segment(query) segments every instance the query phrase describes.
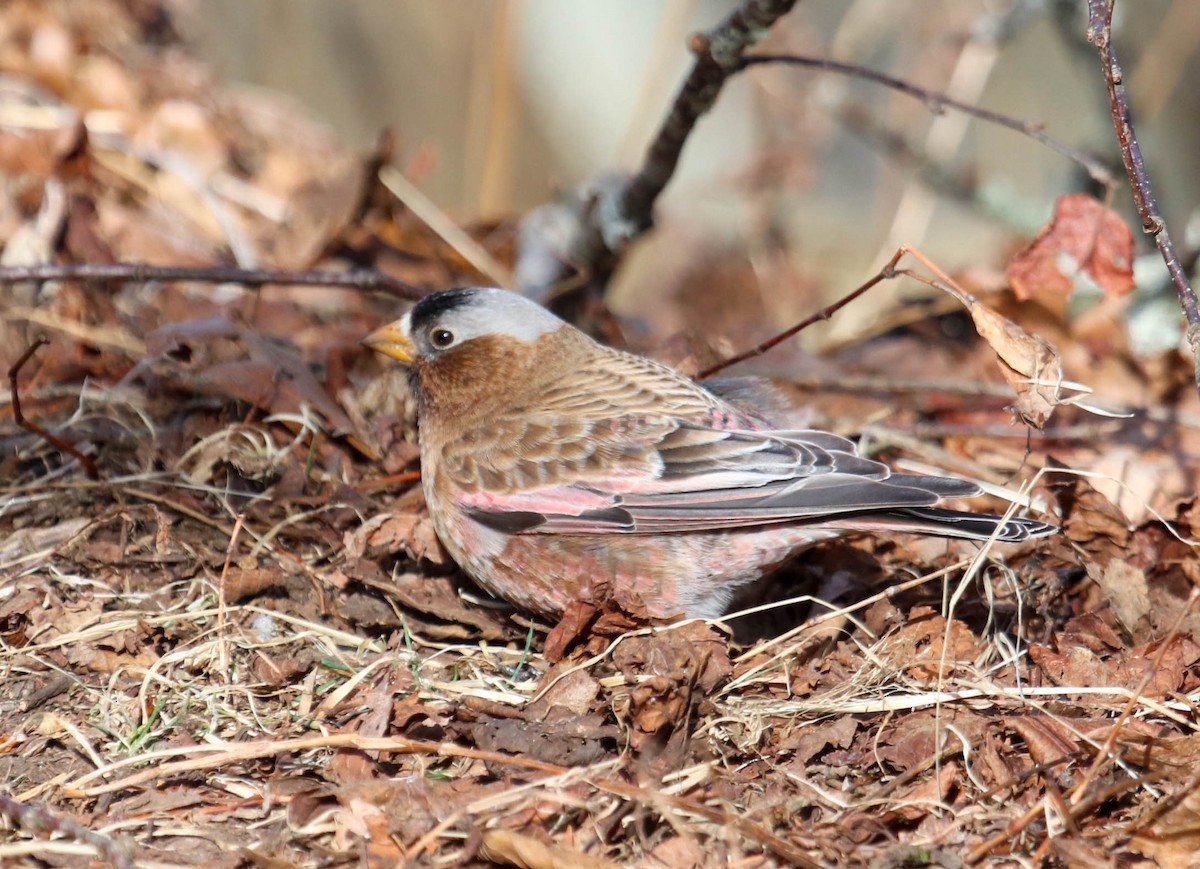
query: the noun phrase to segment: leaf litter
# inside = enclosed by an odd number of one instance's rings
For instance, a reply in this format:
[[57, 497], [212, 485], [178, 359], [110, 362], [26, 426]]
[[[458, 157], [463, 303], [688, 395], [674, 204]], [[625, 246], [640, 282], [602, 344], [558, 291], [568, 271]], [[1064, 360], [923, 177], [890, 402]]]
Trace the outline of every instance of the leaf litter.
[[[1126, 241], [1106, 214], [1072, 200], [1020, 261], [1023, 277], [977, 274], [961, 276], [982, 341], [946, 339], [954, 312], [934, 312], [836, 349], [836, 370], [876, 385], [866, 393], [785, 386], [818, 424], [850, 432], [886, 404], [872, 439], [893, 460], [927, 460], [991, 482], [993, 492], [1040, 503], [1065, 526], [1060, 538], [1001, 551], [948, 541], [849, 539], [824, 545], [783, 571], [721, 626], [692, 622], [646, 628], [633, 614], [581, 608], [558, 626], [533, 624], [477, 592], [440, 550], [420, 496], [403, 384], [356, 348], [357, 338], [396, 313], [394, 302], [347, 290], [88, 280], [5, 286], [0, 297], [0, 364], [11, 365], [40, 331], [51, 340], [17, 375], [26, 414], [97, 462], [101, 479], [6, 416], [0, 419], [0, 755], [4, 771], [0, 855], [7, 866], [76, 866], [82, 858], [125, 866], [735, 866], [1074, 863], [1186, 865], [1195, 848], [1200, 631], [1196, 610], [1200, 412], [1172, 383], [1177, 364], [1125, 355], [1126, 338], [1068, 318], [1058, 298], [1079, 280], [1052, 245], [1071, 225], [1071, 262], [1118, 295]], [[0, 191], [5, 262], [277, 263], [290, 268], [379, 266], [417, 284], [479, 282], [469, 260], [384, 191], [365, 160], [342, 150], [291, 106], [207, 91], [205, 69], [182, 53], [142, 44], [150, 6], [100, 1], [86, 8], [15, 1], [0, 16], [14, 99], [4, 104], [0, 159], [11, 182]], [[1098, 423], [1053, 392], [1066, 371], [1082, 372], [1133, 416]], [[664, 297], [718, 299], [726, 290], [694, 274]], [[49, 46], [105, 47], [90, 66], [71, 50], [31, 55], [25, 32]], [[478, 226], [472, 242], [503, 266], [513, 253]], [[904, 391], [903, 381], [927, 380], [931, 358], [960, 380]], [[1043, 430], [1030, 453], [1025, 428], [1008, 425], [1013, 387], [1020, 417]]]

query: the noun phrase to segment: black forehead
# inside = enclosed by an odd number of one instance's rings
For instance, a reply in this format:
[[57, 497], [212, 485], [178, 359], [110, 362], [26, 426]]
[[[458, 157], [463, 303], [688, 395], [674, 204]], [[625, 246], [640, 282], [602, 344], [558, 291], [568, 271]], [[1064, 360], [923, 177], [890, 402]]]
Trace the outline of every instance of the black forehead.
[[474, 289], [468, 288], [438, 292], [424, 297], [411, 310], [411, 326], [414, 331], [426, 325], [447, 312], [467, 306], [472, 302], [478, 292]]

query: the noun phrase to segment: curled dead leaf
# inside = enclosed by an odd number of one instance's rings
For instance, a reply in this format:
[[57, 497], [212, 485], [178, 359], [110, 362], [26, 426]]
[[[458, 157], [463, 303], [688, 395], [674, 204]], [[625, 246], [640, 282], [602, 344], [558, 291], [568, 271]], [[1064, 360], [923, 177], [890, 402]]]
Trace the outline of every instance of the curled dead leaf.
[[973, 297], [968, 296], [962, 300], [967, 306], [979, 334], [995, 351], [1002, 373], [1018, 396], [1013, 411], [1022, 421], [1040, 430], [1045, 426], [1055, 406], [1062, 403], [1061, 391], [1064, 378], [1061, 360], [1056, 350], [1046, 341], [1025, 331], [1015, 323], [990, 310]]
[[969, 311], [978, 333], [995, 352], [1002, 373], [1017, 395], [1017, 400], [1011, 409], [1023, 422], [1040, 430], [1044, 427], [1055, 407], [1068, 402], [1062, 394], [1065, 383], [1061, 359], [1055, 348], [1042, 338], [1028, 333], [1017, 324], [990, 309], [971, 294], [953, 286], [943, 285], [943, 289], [960, 301]]

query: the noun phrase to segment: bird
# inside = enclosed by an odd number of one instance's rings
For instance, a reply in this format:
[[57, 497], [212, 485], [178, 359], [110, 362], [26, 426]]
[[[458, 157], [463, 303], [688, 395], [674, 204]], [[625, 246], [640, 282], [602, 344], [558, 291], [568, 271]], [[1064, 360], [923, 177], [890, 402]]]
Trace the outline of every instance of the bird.
[[527, 612], [553, 620], [577, 602], [602, 607], [608, 600], [649, 619], [720, 618], [736, 593], [814, 543], [851, 532], [907, 532], [1012, 544], [1054, 533], [1057, 527], [1037, 520], [960, 512], [935, 506], [942, 499], [979, 495], [977, 484], [955, 478], [897, 473], [885, 464], [860, 455], [854, 440], [819, 430], [782, 427], [747, 401], [744, 382], [700, 384], [665, 364], [603, 345], [519, 293], [483, 286], [438, 291], [421, 298], [402, 318], [363, 337], [362, 345], [404, 364], [416, 402], [422, 486], [435, 531], [453, 559], [481, 588]]

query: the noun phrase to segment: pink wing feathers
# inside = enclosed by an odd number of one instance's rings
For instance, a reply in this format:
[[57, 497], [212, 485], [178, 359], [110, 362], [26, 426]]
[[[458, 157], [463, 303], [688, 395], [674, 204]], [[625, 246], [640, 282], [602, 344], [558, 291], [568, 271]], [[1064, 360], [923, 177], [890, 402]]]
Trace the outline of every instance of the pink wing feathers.
[[[1002, 520], [932, 508], [942, 498], [978, 495], [975, 484], [948, 478], [895, 474], [886, 465], [858, 456], [853, 441], [817, 430], [770, 430], [768, 421], [728, 404], [669, 369], [643, 359], [623, 355], [602, 370], [582, 371], [540, 395], [537, 407], [518, 408], [470, 432], [443, 453], [443, 471], [452, 479], [459, 508], [481, 524], [511, 534], [636, 534], [713, 531], [788, 523], [818, 524], [849, 529], [891, 528], [987, 539]], [[1000, 540], [1016, 540], [1053, 530], [1043, 523], [1015, 519], [1001, 525]]]

